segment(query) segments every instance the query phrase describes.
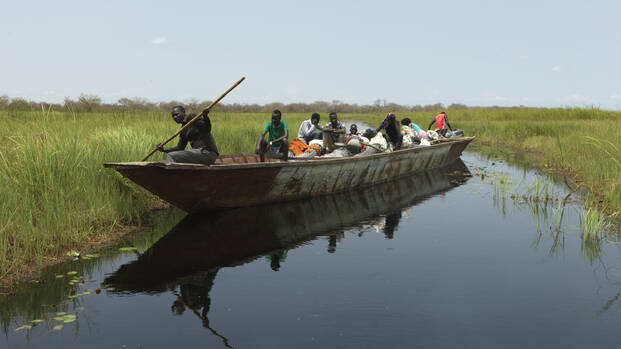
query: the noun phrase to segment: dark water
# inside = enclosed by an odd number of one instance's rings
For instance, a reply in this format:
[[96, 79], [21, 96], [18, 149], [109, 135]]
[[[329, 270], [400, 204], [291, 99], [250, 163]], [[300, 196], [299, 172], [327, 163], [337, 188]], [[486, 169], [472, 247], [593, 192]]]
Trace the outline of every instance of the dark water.
[[[463, 164], [348, 194], [300, 202], [185, 217], [176, 209], [156, 213], [153, 230], [135, 235], [121, 246], [135, 246], [137, 251], [119, 251], [119, 246], [102, 251], [100, 255], [53, 267], [36, 283], [23, 284], [16, 295], [0, 297], [1, 323], [5, 336], [0, 347], [85, 348], [166, 348], [177, 347], [292, 348], [539, 348], [620, 347], [621, 246], [614, 236], [602, 234], [598, 241], [581, 240], [578, 195], [527, 170], [473, 153], [465, 153]], [[536, 182], [547, 187], [550, 201], [532, 200]], [[34, 320], [44, 320], [30, 328], [16, 329]]]

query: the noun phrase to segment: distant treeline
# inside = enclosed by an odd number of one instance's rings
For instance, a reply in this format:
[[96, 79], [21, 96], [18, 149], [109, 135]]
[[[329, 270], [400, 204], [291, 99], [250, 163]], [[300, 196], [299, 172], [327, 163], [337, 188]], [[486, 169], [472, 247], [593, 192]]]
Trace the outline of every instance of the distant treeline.
[[[115, 103], [104, 103], [99, 96], [83, 94], [76, 100], [65, 98], [64, 103], [53, 103], [29, 101], [22, 98], [10, 98], [6, 95], [0, 96], [0, 110], [36, 110], [47, 109], [59, 110], [63, 109], [73, 112], [116, 111], [169, 111], [174, 105], [183, 105], [187, 110], [197, 111], [209, 105], [212, 101], [200, 101], [195, 99], [187, 101], [150, 102], [142, 98], [121, 98]], [[444, 109], [460, 109], [479, 108], [456, 103], [448, 105], [440, 103], [424, 105], [419, 104], [411, 106], [389, 103], [379, 98], [373, 104], [367, 105], [350, 104], [335, 100], [331, 102], [321, 101], [310, 103], [270, 103], [262, 105], [257, 104], [221, 103], [216, 107], [219, 112], [270, 112], [275, 109], [279, 109], [284, 112], [321, 112], [354, 113], [403, 112], [437, 111]], [[492, 106], [487, 106], [492, 109], [499, 108], [505, 109], [508, 107]]]

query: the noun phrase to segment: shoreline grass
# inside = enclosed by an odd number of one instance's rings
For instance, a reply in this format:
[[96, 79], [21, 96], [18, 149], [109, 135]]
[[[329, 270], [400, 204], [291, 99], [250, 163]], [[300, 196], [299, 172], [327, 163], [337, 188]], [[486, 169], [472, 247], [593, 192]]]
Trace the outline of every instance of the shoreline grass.
[[[176, 131], [178, 127], [166, 112], [79, 112], [46, 110], [38, 111], [0, 111], [0, 121], [4, 126], [0, 131], [0, 252], [0, 281], [8, 275], [19, 278], [24, 265], [41, 267], [49, 256], [61, 254], [111, 230], [118, 224], [140, 225], [142, 217], [159, 200], [113, 171], [102, 167], [103, 162], [138, 161], [158, 143]], [[618, 215], [621, 210], [621, 173], [619, 145], [621, 141], [621, 113], [587, 109], [521, 109], [483, 109], [447, 110], [452, 125], [484, 142], [511, 146], [543, 154], [535, 166], [574, 173], [580, 186], [592, 192]], [[222, 154], [253, 152], [257, 137], [270, 117], [269, 113], [229, 113], [216, 111], [211, 114], [214, 136]], [[385, 115], [379, 114], [340, 114], [340, 119], [362, 121], [376, 128]], [[309, 117], [309, 113], [285, 113], [282, 118], [289, 122], [290, 139], [296, 136], [300, 123]], [[409, 117], [425, 129], [435, 112], [397, 113], [398, 118]], [[163, 153], [156, 153], [149, 159], [155, 161], [164, 159]], [[327, 113], [322, 113], [322, 123], [328, 123]], [[174, 139], [167, 147], [176, 144]]]

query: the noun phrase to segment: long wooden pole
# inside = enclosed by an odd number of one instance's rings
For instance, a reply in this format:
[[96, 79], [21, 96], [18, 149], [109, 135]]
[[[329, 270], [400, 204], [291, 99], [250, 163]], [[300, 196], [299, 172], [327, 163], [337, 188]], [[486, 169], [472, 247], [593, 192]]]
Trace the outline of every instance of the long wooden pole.
[[231, 91], [236, 87], [243, 81], [246, 79], [243, 77], [238, 81], [225, 92], [217, 99], [208, 106], [200, 113], [193, 118], [182, 127], [174, 134], [170, 137], [161, 143], [157, 145], [157, 147], [147, 154], [141, 161], [145, 161], [160, 148], [173, 139], [178, 135], [186, 128], [205, 113], [208, 111], [227, 95]]

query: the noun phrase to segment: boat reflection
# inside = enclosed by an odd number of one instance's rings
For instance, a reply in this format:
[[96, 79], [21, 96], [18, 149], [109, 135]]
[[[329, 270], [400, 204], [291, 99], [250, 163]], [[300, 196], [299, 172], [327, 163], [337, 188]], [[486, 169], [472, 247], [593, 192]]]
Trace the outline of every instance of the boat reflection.
[[182, 314], [188, 309], [200, 319], [205, 327], [221, 338], [228, 347], [227, 340], [210, 327], [208, 316], [211, 300], [209, 295], [219, 268], [241, 265], [265, 256], [270, 262], [270, 267], [276, 271], [280, 269], [280, 264], [286, 257], [287, 251], [319, 236], [328, 236], [328, 252], [335, 253], [338, 240], [343, 238], [345, 230], [369, 224], [377, 225], [383, 221], [383, 231], [387, 239], [392, 239], [401, 219], [403, 209], [416, 205], [437, 194], [443, 193], [466, 182], [472, 176], [464, 163], [460, 159], [451, 166], [347, 193], [273, 205], [235, 209], [224, 211], [188, 215], [135, 261], [124, 265], [105, 279], [106, 287], [113, 287], [116, 293], [156, 293], [172, 291], [176, 298], [171, 307], [173, 314]]
[[[183, 282], [183, 278], [200, 273], [209, 273], [220, 268], [244, 264], [262, 256], [277, 254], [320, 236], [329, 236], [329, 250], [334, 250], [338, 237], [345, 230], [366, 224], [375, 223], [385, 217], [383, 230], [387, 238], [392, 238], [401, 218], [401, 210], [416, 205], [432, 196], [449, 190], [466, 182], [471, 175], [463, 161], [459, 160], [451, 166], [347, 193], [279, 204], [188, 215], [135, 261], [124, 265], [105, 279], [105, 284], [119, 292], [129, 293], [144, 292], [163, 292]], [[278, 261], [273, 258], [271, 267], [278, 270]]]

